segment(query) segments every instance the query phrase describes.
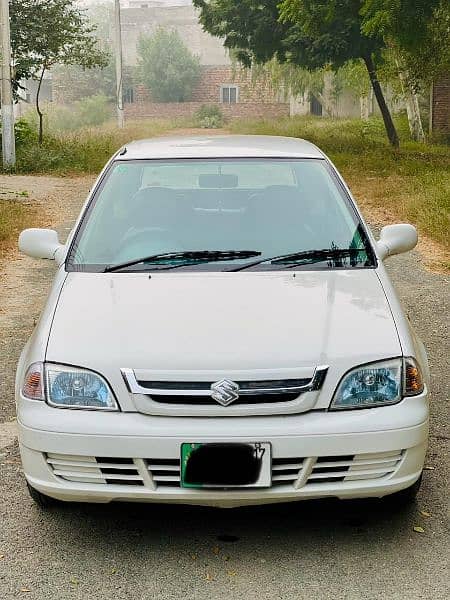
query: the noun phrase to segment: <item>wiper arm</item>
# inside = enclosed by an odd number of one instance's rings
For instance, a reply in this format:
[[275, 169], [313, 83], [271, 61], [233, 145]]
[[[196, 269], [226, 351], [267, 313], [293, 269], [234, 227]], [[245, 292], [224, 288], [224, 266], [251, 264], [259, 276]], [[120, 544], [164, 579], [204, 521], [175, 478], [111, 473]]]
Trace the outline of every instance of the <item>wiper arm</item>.
[[160, 262], [158, 261], [185, 259], [190, 262], [163, 267], [161, 269], [175, 268], [191, 264], [190, 261], [209, 262], [234, 260], [240, 258], [250, 258], [262, 255], [260, 251], [246, 250], [235, 250], [219, 251], [201, 250], [199, 251], [187, 251], [160, 253], [108, 266], [104, 270], [105, 273], [118, 271], [143, 263]]
[[229, 269], [230, 272], [235, 272], [247, 269], [264, 263], [281, 264], [287, 264], [286, 268], [292, 268], [302, 261], [317, 262], [328, 259], [331, 260], [348, 257], [352, 258], [352, 264], [358, 262], [358, 255], [363, 252], [367, 254], [366, 248], [331, 248], [329, 249], [320, 249], [303, 251], [299, 252], [276, 256], [258, 260], [236, 268]]

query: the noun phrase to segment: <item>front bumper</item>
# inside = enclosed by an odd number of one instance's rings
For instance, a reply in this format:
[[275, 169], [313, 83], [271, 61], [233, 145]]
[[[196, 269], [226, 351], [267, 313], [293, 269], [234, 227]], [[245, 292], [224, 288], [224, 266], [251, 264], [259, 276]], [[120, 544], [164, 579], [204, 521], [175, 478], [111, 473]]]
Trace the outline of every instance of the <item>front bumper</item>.
[[[190, 418], [152, 417], [130, 413], [101, 413], [55, 409], [38, 402], [21, 400], [19, 415], [19, 440], [25, 475], [31, 486], [45, 494], [62, 500], [98, 502], [127, 501], [180, 503], [224, 507], [291, 501], [310, 498], [331, 497], [348, 498], [381, 497], [408, 487], [419, 478], [424, 463], [428, 434], [428, 403], [424, 394], [390, 407], [333, 413], [313, 412], [301, 415], [243, 418]], [[272, 487], [263, 489], [205, 490], [180, 488], [179, 481], [180, 446], [184, 442], [270, 442], [272, 446]]]

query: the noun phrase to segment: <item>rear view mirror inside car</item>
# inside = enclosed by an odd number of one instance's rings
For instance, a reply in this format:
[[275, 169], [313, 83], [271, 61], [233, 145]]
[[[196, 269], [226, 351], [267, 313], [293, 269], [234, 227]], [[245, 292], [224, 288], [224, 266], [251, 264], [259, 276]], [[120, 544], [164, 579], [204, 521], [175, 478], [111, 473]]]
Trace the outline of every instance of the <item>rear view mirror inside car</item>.
[[236, 188], [238, 185], [238, 176], [231, 174], [206, 174], [202, 175], [199, 175], [199, 187], [204, 188]]

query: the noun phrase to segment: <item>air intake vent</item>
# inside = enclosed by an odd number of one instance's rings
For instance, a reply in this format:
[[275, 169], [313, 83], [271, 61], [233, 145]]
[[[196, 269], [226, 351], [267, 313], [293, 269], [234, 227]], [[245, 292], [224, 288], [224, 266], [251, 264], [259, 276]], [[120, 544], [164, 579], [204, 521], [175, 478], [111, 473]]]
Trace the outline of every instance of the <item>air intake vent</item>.
[[349, 455], [345, 456], [331, 456], [319, 457], [316, 462], [308, 479], [308, 483], [334, 483], [343, 481], [353, 460], [353, 455]]
[[167, 486], [172, 487], [179, 487], [181, 478], [180, 473], [180, 459], [147, 459], [147, 467], [152, 476], [153, 480], [157, 487]]
[[46, 459], [54, 474], [59, 477], [66, 480], [76, 482], [106, 484], [131, 485], [144, 485], [143, 480], [138, 471], [133, 459], [129, 458], [120, 458], [92, 457], [68, 455], [52, 454], [47, 454]]
[[403, 457], [403, 451], [394, 451], [390, 452], [356, 455], [348, 471], [345, 481], [350, 481], [374, 479], [381, 478], [393, 473], [398, 467]]
[[288, 485], [292, 485], [298, 478], [303, 465], [303, 458], [273, 458], [272, 463], [272, 486]]

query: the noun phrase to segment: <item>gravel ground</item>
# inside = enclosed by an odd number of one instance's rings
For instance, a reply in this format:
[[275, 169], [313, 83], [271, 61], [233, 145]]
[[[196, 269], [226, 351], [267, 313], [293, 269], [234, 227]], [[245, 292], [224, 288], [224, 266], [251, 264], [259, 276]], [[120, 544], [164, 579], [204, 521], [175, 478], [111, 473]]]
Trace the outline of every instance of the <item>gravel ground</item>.
[[[424, 480], [417, 505], [404, 512], [392, 512], [377, 502], [321, 501], [224, 511], [198, 508], [146, 505], [67, 505], [44, 514], [34, 506], [26, 491], [14, 435], [13, 379], [17, 357], [40, 312], [54, 269], [52, 264], [15, 256], [0, 268], [0, 599], [4, 600], [22, 597], [33, 599], [121, 599], [182, 598], [311, 599], [448, 598], [450, 593], [448, 574], [449, 539], [447, 529], [448, 490], [447, 363], [449, 346], [447, 324], [448, 278], [424, 270], [416, 253], [391, 259], [388, 267], [405, 307], [429, 351], [433, 383], [431, 440]], [[31, 196], [43, 204], [63, 237], [77, 213], [91, 182], [87, 179], [69, 179], [0, 177], [0, 186], [13, 190], [30, 190]], [[421, 526], [425, 533], [415, 533], [413, 526]]]

